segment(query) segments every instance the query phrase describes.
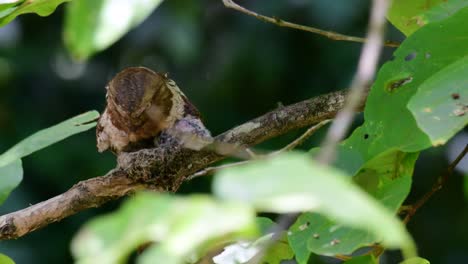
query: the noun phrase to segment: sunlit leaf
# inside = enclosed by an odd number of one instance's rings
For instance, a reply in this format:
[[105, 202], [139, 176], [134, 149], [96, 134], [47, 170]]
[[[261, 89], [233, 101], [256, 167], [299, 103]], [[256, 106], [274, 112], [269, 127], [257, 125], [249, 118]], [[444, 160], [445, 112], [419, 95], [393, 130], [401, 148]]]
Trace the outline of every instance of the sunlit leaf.
[[302, 211], [314, 211], [336, 220], [338, 224], [369, 231], [385, 245], [390, 248], [402, 247], [407, 257], [415, 254], [412, 240], [402, 223], [398, 221], [391, 211], [386, 209], [351, 182], [351, 179], [339, 171], [316, 164], [308, 155], [291, 153], [267, 160], [256, 161], [241, 167], [224, 169], [214, 180], [214, 191], [217, 196], [224, 199], [232, 199], [250, 203], [260, 210], [269, 212], [284, 213]]
[[95, 120], [99, 117], [99, 113], [96, 111], [90, 111], [72, 118], [50, 127], [37, 132], [21, 141], [1, 155], [0, 156], [0, 166], [4, 166], [10, 163], [57, 142], [58, 142], [70, 136], [87, 130], [95, 126], [96, 124]]
[[47, 16], [54, 12], [58, 5], [71, 0], [28, 0], [26, 1], [17, 1], [14, 3], [9, 2], [0, 6], [0, 27], [8, 23], [18, 16], [18, 15], [30, 13], [35, 13], [41, 16]]
[[150, 246], [138, 259], [138, 263], [184, 263], [185, 259], [195, 254], [203, 252], [208, 246], [221, 241], [229, 241], [235, 238], [248, 238], [256, 234], [255, 213], [251, 208], [237, 203], [217, 202], [206, 196], [193, 196], [184, 198], [144, 193], [136, 196], [125, 203], [121, 209], [114, 213], [94, 219], [83, 228], [75, 238], [72, 244], [72, 251], [78, 263], [122, 263], [139, 246], [149, 242], [159, 242]]
[[444, 68], [423, 82], [418, 88], [417, 92], [408, 103], [408, 107], [412, 112], [416, 119], [419, 126], [430, 138], [433, 145], [444, 144], [454, 135], [468, 124], [468, 55]]
[[114, 43], [130, 30], [138, 25], [149, 16], [163, 0], [135, 0], [131, 1], [125, 0], [81, 0], [71, 2], [67, 7], [65, 21], [65, 26], [63, 35], [66, 46], [75, 59], [81, 60], [85, 60], [92, 55], [97, 52], [105, 49]]

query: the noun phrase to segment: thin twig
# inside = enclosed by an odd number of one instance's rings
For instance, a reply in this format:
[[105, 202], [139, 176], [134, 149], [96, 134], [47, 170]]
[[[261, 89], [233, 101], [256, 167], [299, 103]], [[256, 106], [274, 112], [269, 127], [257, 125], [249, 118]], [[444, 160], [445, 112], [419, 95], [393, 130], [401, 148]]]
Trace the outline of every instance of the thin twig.
[[[274, 155], [277, 155], [281, 153], [289, 151], [295, 148], [300, 145], [308, 138], [314, 134], [315, 132], [326, 124], [330, 122], [330, 120], [325, 120], [313, 126], [305, 131], [301, 136], [297, 138], [286, 146], [279, 150], [270, 153], [266, 155], [258, 155], [254, 153], [251, 149], [247, 148], [244, 150], [250, 154], [252, 159], [259, 159], [259, 158], [263, 159], [268, 158]], [[223, 169], [228, 168], [244, 165], [250, 162], [252, 160], [245, 160], [243, 161], [237, 162], [210, 167], [201, 170], [193, 174], [186, 178], [186, 181], [189, 181], [199, 177], [219, 171]]]
[[326, 120], [322, 122], [321, 122], [316, 125], [315, 125], [310, 128], [299, 137], [289, 144], [281, 149], [270, 154], [270, 155], [274, 155], [289, 151], [304, 143], [305, 139], [306, 140], [322, 127], [330, 122], [332, 120]]
[[344, 137], [353, 121], [355, 108], [361, 104], [366, 95], [374, 77], [379, 57], [382, 50], [383, 38], [386, 19], [385, 17], [389, 4], [389, 0], [374, 0], [372, 6], [368, 32], [368, 42], [365, 43], [360, 56], [357, 72], [352, 82], [350, 91], [346, 99], [344, 108], [338, 113], [329, 130], [325, 139], [318, 157], [319, 161], [325, 164], [329, 164], [333, 162], [335, 157], [335, 149], [337, 145]]
[[235, 167], [247, 164], [248, 163], [252, 161], [250, 160], [245, 160], [243, 161], [237, 162], [210, 167], [203, 169], [191, 175], [186, 178], [186, 181], [189, 181], [199, 177], [207, 175], [212, 173], [217, 172], [223, 169], [228, 168]]
[[[362, 43], [366, 43], [368, 39], [364, 38], [346, 35], [330, 31], [328, 31], [316, 28], [293, 23], [283, 20], [278, 18], [265, 16], [252, 11], [241, 6], [236, 3], [232, 0], [223, 0], [223, 4], [228, 8], [230, 8], [254, 17], [262, 21], [274, 24], [281, 27], [286, 27], [298, 30], [309, 32], [323, 36], [333, 40], [342, 41], [346, 41]], [[399, 47], [400, 43], [392, 41], [385, 41], [383, 46], [392, 47]]]
[[442, 188], [447, 181], [449, 177], [453, 174], [454, 169], [457, 165], [464, 157], [468, 151], [468, 143], [464, 149], [457, 157], [448, 167], [446, 173], [438, 178], [429, 191], [425, 194], [414, 204], [409, 206], [405, 206], [403, 210], [407, 213], [403, 221], [405, 224], [409, 222], [417, 211], [421, 207], [437, 192], [442, 189]]

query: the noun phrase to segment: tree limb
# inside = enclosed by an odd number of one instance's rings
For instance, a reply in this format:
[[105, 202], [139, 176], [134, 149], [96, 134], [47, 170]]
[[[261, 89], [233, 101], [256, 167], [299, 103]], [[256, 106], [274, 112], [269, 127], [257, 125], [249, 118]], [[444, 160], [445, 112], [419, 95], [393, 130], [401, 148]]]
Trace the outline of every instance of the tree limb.
[[[224, 158], [224, 156], [207, 149], [196, 151], [184, 148], [179, 145], [172, 143], [171, 144], [129, 153], [123, 153], [118, 156], [118, 166], [104, 176], [93, 178], [80, 182], [62, 194], [32, 206], [0, 217], [0, 240], [12, 239], [20, 237], [33, 231], [89, 208], [98, 207], [107, 202], [142, 189], [155, 189], [161, 191], [176, 191], [182, 182], [192, 174], [207, 167], [211, 164]], [[320, 96], [288, 106], [279, 108], [234, 128], [216, 137], [214, 141], [244, 146], [251, 146], [299, 128], [306, 127], [334, 117], [339, 110], [343, 107], [346, 91], [339, 91]], [[363, 102], [360, 108], [362, 110]]]

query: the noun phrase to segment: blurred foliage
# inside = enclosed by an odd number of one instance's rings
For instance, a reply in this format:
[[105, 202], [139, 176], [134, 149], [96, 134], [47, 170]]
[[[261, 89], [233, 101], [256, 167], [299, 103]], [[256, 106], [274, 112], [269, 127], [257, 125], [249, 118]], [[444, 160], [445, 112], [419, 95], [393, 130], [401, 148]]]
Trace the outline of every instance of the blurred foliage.
[[[240, 201], [251, 204], [261, 211], [280, 213], [292, 213], [300, 211], [313, 211], [333, 219], [333, 223], [327, 223], [310, 218], [304, 221], [300, 219], [290, 229], [289, 240], [295, 253], [304, 256], [306, 251], [311, 251], [318, 254], [331, 256], [339, 254], [350, 254], [359, 247], [379, 241], [388, 248], [401, 248], [407, 257], [416, 254], [413, 242], [403, 225], [394, 217], [392, 212], [373, 199], [351, 181], [350, 177], [338, 170], [315, 163], [310, 157], [301, 153], [288, 153], [263, 161], [253, 162], [241, 167], [229, 168], [221, 171], [214, 181], [213, 193], [224, 199]], [[360, 229], [363, 234], [356, 232], [356, 236], [344, 238], [347, 233], [351, 232], [350, 228]], [[321, 237], [318, 241], [312, 234], [317, 234]], [[307, 263], [308, 258], [304, 258], [300, 263]], [[332, 240], [343, 241], [333, 245]], [[367, 240], [362, 241], [363, 235]], [[333, 233], [327, 236], [328, 232]]]
[[163, 0], [154, 0], [150, 1], [144, 0], [131, 1], [113, 0], [81, 0], [79, 1], [72, 1], [67, 7], [66, 18], [63, 31], [65, 44], [73, 57], [78, 60], [85, 60], [96, 52], [104, 50], [119, 39], [131, 29], [138, 25], [152, 13]]
[[[119, 70], [128, 66], [142, 65], [161, 72], [168, 72], [204, 115], [207, 126], [216, 134], [276, 107], [276, 102], [290, 103], [329, 91], [345, 88], [353, 74], [360, 44], [335, 42], [302, 32], [297, 32], [269, 25], [224, 8], [220, 1], [202, 1], [198, 2], [174, 0], [166, 2], [144, 22], [108, 49], [84, 63], [73, 62], [65, 51], [60, 36], [61, 28], [64, 23], [62, 7], [46, 20], [35, 16], [22, 16], [0, 30], [0, 85], [4, 94], [0, 99], [0, 147], [7, 148], [33, 132], [89, 109], [103, 108], [104, 102], [104, 84]], [[5, 212], [25, 207], [30, 203], [38, 202], [64, 191], [79, 180], [102, 174], [114, 165], [112, 154], [96, 155], [93, 133], [85, 133], [24, 159], [25, 181], [1, 209]], [[291, 0], [274, 2], [259, 1], [248, 5], [252, 9], [303, 24], [310, 25], [354, 35], [363, 35], [367, 18], [367, 1], [340, 1], [332, 6], [325, 0], [308, 1]], [[0, 249], [19, 263], [36, 263], [39, 258], [46, 263], [70, 263], [68, 247], [71, 235], [83, 221], [95, 213], [113, 209], [117, 202], [94, 211], [87, 211], [29, 235], [21, 240], [1, 242]], [[437, 263], [465, 262], [468, 257], [462, 246], [466, 240], [462, 223], [468, 216], [461, 208], [466, 208], [465, 201], [446, 196], [441, 208], [452, 209], [442, 218], [428, 210], [428, 217], [440, 219], [430, 223], [433, 227], [447, 226], [442, 238], [449, 239], [443, 246], [430, 240], [428, 221], [418, 221], [418, 217], [425, 217], [424, 212], [417, 215], [410, 226], [421, 249], [421, 254]], [[421, 157], [420, 165], [432, 159], [437, 161], [415, 169], [426, 179], [416, 179], [415, 198], [433, 185], [427, 175], [438, 176], [446, 167], [441, 149], [433, 149]], [[186, 185], [182, 190], [193, 192], [208, 191], [207, 177]], [[277, 148], [297, 136], [297, 132], [261, 145], [262, 148]], [[456, 196], [464, 194], [459, 183], [444, 195]], [[305, 149], [321, 140], [320, 133], [305, 145]], [[460, 220], [460, 225], [446, 225], [454, 219]], [[388, 38], [394, 39], [400, 36], [393, 30]], [[381, 258], [390, 260], [395, 256], [387, 253]], [[388, 59], [392, 50], [387, 50], [383, 60]], [[89, 49], [87, 56], [98, 49]], [[49, 243], [41, 243], [46, 236]]]
[[185, 263], [197, 249], [202, 253], [216, 242], [235, 238], [244, 239], [251, 238], [258, 232], [255, 223], [255, 211], [246, 204], [216, 201], [210, 196], [192, 196], [188, 198], [176, 197], [151, 193], [141, 193], [129, 200], [115, 213], [94, 219], [83, 228], [72, 243], [72, 251], [76, 259], [76, 263], [84, 264], [103, 263], [101, 264], [125, 263], [130, 254], [143, 244], [151, 243], [147, 249], [138, 258], [138, 263], [157, 263], [180, 264]]
[[47, 16], [54, 12], [58, 5], [71, 0], [8, 0], [0, 2], [0, 26], [7, 24], [18, 16], [24, 14], [35, 13], [41, 16]]

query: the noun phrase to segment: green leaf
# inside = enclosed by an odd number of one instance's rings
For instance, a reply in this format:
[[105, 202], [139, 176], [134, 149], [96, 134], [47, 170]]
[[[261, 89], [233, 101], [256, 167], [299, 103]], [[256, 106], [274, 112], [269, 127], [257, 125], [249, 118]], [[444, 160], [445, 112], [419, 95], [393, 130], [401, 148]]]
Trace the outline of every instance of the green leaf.
[[257, 225], [261, 233], [262, 234], [264, 235], [272, 231], [272, 228], [277, 224], [269, 218], [265, 217], [257, 217], [256, 220]]
[[349, 260], [344, 262], [343, 264], [378, 264], [378, 260], [372, 255], [367, 255], [363, 256], [353, 257], [353, 258]]
[[20, 159], [18, 159], [8, 164], [0, 167], [0, 204], [4, 204], [3, 203], [9, 195], [13, 189], [14, 189], [18, 186], [22, 179], [23, 175], [22, 163]]
[[81, 60], [85, 60], [97, 52], [104, 50], [118, 40], [130, 30], [138, 25], [145, 20], [163, 0], [135, 0], [131, 1], [119, 0], [80, 0], [72, 2], [67, 6], [64, 31], [63, 35], [66, 46], [75, 59]]
[[342, 225], [322, 215], [314, 213], [303, 213], [298, 219], [295, 224], [291, 226], [289, 239], [291, 246], [296, 254], [296, 257], [299, 263], [307, 263], [310, 253], [313, 252], [320, 255], [333, 256], [339, 254], [350, 254], [359, 248], [373, 244], [380, 239], [371, 232]]
[[[349, 145], [367, 144], [367, 151], [362, 153], [366, 160], [385, 152], [392, 150], [399, 150], [405, 152], [417, 152], [433, 146], [428, 136], [419, 127], [413, 115], [407, 107], [408, 102], [417, 93], [419, 86], [438, 72], [468, 55], [468, 27], [460, 27], [468, 22], [468, 8], [464, 8], [446, 20], [432, 23], [420, 29], [403, 42], [394, 54], [394, 59], [384, 64], [379, 72], [376, 81], [371, 90], [367, 101], [364, 115], [365, 119], [364, 125], [355, 131], [348, 141], [354, 141]], [[449, 95], [446, 100], [452, 101]]]
[[0, 253], [0, 264], [15, 264], [15, 263], [12, 259], [5, 255]]
[[[287, 239], [286, 232], [285, 232], [278, 241], [272, 245], [270, 245], [262, 260], [262, 263], [271, 263], [269, 264], [279, 263], [283, 260], [291, 259], [295, 255], [289, 244]], [[257, 225], [261, 231], [262, 234], [266, 234], [270, 232], [269, 239], [271, 239], [271, 233], [276, 225], [270, 218], [264, 217], [257, 217], [256, 220]], [[261, 238], [252, 244], [259, 245]]]
[[415, 258], [411, 258], [404, 261], [399, 264], [429, 264], [431, 263], [427, 260], [419, 257], [413, 257]]
[[10, 163], [57, 142], [58, 142], [70, 136], [87, 130], [95, 126], [96, 124], [95, 120], [99, 117], [99, 113], [96, 111], [90, 111], [62, 122], [56, 125], [37, 132], [23, 140], [8, 150], [0, 156], [0, 166], [4, 166]]
[[409, 1], [405, 0], [393, 0], [392, 5], [387, 16], [388, 20], [397, 28], [407, 36], [408, 36], [427, 24], [444, 19], [449, 17], [461, 8], [468, 6], [468, 0], [435, 0], [431, 1], [423, 0], [413, 0]]
[[[353, 179], [359, 186], [370, 194], [382, 204], [393, 212], [396, 212], [407, 196], [411, 187], [411, 178], [413, 171], [414, 164], [417, 158], [418, 154], [408, 154], [397, 151], [392, 151], [378, 156], [363, 165], [362, 158], [359, 151], [365, 151], [365, 144], [356, 144], [360, 142], [355, 142], [355, 145], [349, 145], [345, 144], [339, 147], [339, 152], [347, 152], [348, 149], [353, 150], [356, 156], [355, 161], [362, 160], [353, 164], [349, 164], [349, 162], [339, 160], [337, 166], [356, 174]], [[379, 241], [371, 232], [360, 229], [356, 229], [341, 225], [322, 215], [309, 213], [300, 216], [294, 225], [290, 229], [290, 234], [289, 238], [291, 246], [294, 250], [298, 259], [299, 263], [307, 263], [311, 251], [317, 254], [332, 256], [339, 254], [350, 254], [359, 248], [371, 245]], [[357, 174], [355, 171], [355, 166], [362, 166]]]
[[248, 238], [256, 234], [255, 213], [251, 208], [238, 203], [220, 202], [215, 201], [205, 196], [193, 196], [185, 198], [175, 197], [150, 193], [142, 193], [125, 202], [122, 208], [114, 213], [94, 219], [83, 228], [74, 239], [72, 245], [72, 252], [78, 263], [122, 263], [139, 246], [149, 242], [159, 242], [150, 246], [138, 259], [138, 263], [184, 263], [185, 259], [195, 253], [202, 253], [211, 244], [233, 238]]
[[468, 124], [468, 55], [443, 68], [443, 69], [424, 81], [418, 88], [417, 92], [408, 103], [408, 107], [411, 111], [416, 119], [419, 126], [430, 138], [433, 145], [437, 146], [443, 144], [464, 127]]
[[267, 160], [257, 161], [242, 167], [230, 168], [221, 171], [214, 181], [214, 191], [217, 196], [224, 199], [232, 199], [251, 203], [257, 208], [264, 211], [280, 213], [303, 211], [314, 211], [336, 220], [339, 224], [372, 232], [386, 246], [390, 248], [402, 247], [405, 255], [410, 256], [415, 254], [414, 245], [403, 224], [388, 210], [384, 208], [376, 201], [351, 182], [351, 179], [339, 171], [332, 168], [324, 167], [316, 163], [308, 156], [295, 153], [291, 153]]
[[25, 0], [11, 0], [11, 1], [0, 4], [0, 20], [15, 11], [20, 3], [21, 3]]
[[17, 1], [14, 6], [10, 3], [6, 4], [0, 7], [0, 27], [8, 23], [18, 16], [18, 15], [30, 13], [35, 13], [41, 16], [47, 16], [54, 12], [58, 5], [62, 3], [70, 1], [71, 0], [29, 0], [25, 1]]

